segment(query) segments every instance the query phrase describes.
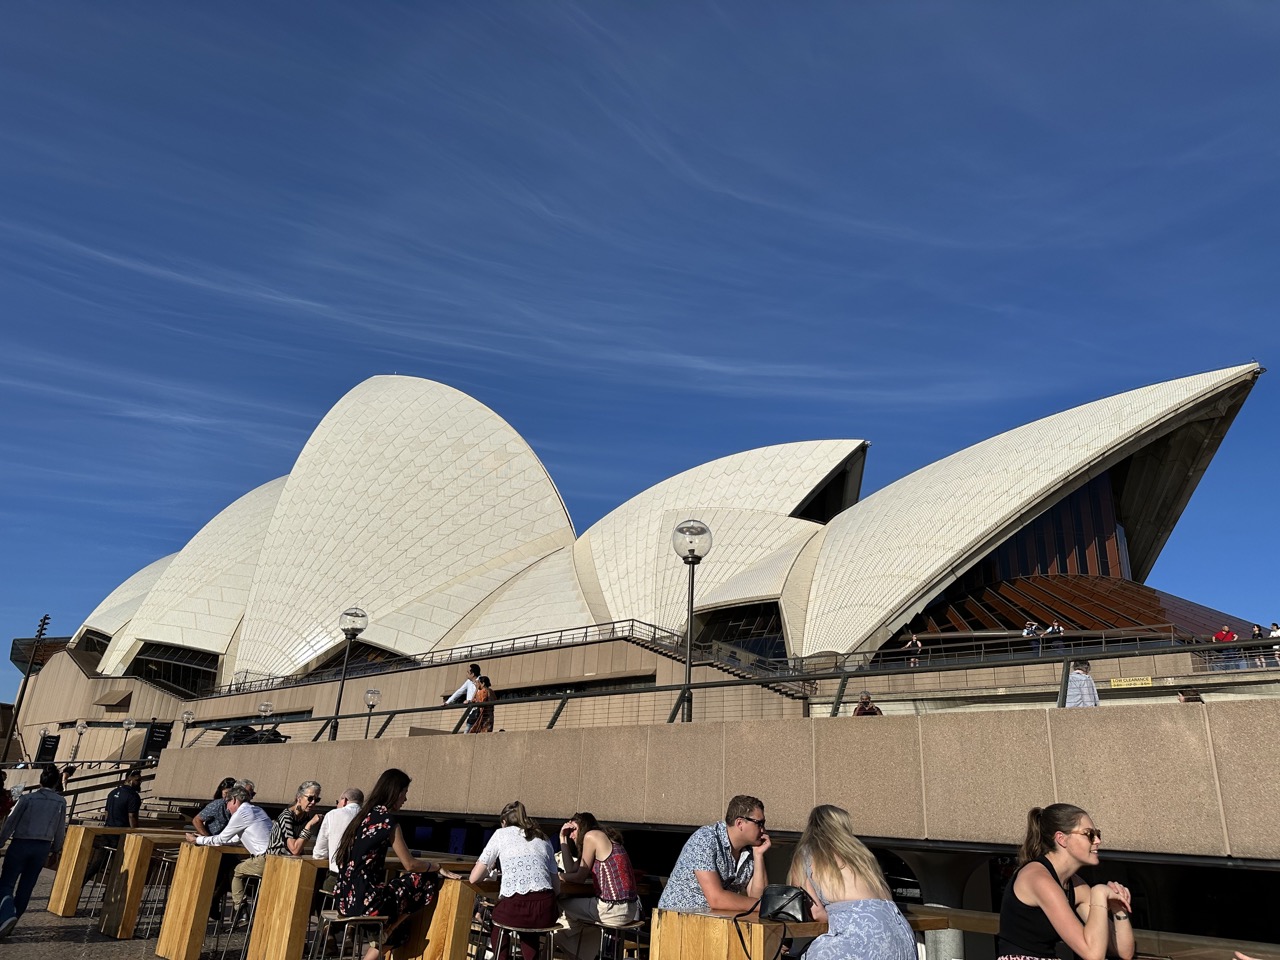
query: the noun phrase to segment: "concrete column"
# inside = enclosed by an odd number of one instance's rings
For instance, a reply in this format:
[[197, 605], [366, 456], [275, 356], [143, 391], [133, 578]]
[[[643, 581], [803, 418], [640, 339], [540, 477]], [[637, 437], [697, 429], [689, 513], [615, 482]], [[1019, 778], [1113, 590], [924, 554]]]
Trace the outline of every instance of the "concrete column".
[[[923, 901], [928, 905], [962, 908], [965, 888], [975, 869], [986, 864], [990, 858], [990, 854], [980, 853], [894, 849], [894, 853], [902, 859], [914, 872], [919, 883]], [[949, 930], [925, 931], [925, 944], [929, 960], [965, 960], [964, 931]]]

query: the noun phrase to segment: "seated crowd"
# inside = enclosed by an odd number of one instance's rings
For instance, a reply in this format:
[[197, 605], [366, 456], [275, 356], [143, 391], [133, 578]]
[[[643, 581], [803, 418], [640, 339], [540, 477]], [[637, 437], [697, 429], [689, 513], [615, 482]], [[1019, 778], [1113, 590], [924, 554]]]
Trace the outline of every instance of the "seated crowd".
[[[385, 917], [384, 942], [368, 946], [363, 960], [377, 960], [382, 950], [404, 944], [410, 917], [434, 901], [441, 877], [478, 883], [499, 875], [498, 900], [492, 911], [491, 941], [496, 951], [504, 928], [535, 930], [556, 928], [557, 954], [590, 960], [599, 954], [603, 927], [624, 927], [640, 919], [640, 888], [621, 834], [587, 812], [576, 813], [559, 827], [559, 853], [519, 800], [510, 802], [499, 813], [499, 823], [467, 876], [454, 873], [410, 851], [395, 815], [407, 800], [411, 778], [394, 767], [383, 772], [367, 797], [358, 787], [346, 788], [334, 809], [322, 817], [314, 811], [321, 798], [320, 784], [308, 780], [298, 787], [294, 801], [273, 820], [253, 802], [255, 785], [248, 780], [222, 781], [216, 798], [196, 815], [188, 841], [199, 844], [242, 844], [250, 856], [227, 868], [219, 886], [230, 893], [236, 923], [246, 922], [245, 878], [262, 875], [266, 855], [299, 856], [314, 837], [313, 856], [329, 859], [329, 873], [323, 884], [341, 917]], [[789, 879], [812, 898], [815, 918], [829, 921], [831, 931], [815, 943], [816, 957], [861, 956], [908, 960], [916, 955], [914, 934], [894, 903], [876, 859], [857, 838], [848, 812], [825, 804], [814, 809], [796, 851]], [[730, 801], [724, 819], [698, 829], [685, 844], [658, 902], [659, 909], [677, 912], [754, 910], [769, 881], [764, 857], [771, 847], [761, 800], [738, 795]], [[514, 934], [509, 953], [533, 960], [539, 954], [536, 934]], [[590, 883], [590, 895], [566, 893], [563, 885]], [[393, 853], [401, 869], [387, 876], [387, 856]]]

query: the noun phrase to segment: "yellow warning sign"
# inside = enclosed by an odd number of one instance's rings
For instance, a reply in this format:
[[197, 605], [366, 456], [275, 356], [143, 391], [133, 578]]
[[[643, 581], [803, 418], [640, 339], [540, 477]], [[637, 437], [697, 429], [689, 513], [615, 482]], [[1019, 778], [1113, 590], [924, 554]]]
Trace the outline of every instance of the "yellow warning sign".
[[1128, 678], [1114, 678], [1109, 681], [1111, 688], [1124, 688], [1147, 687], [1152, 686], [1152, 677], [1130, 677]]

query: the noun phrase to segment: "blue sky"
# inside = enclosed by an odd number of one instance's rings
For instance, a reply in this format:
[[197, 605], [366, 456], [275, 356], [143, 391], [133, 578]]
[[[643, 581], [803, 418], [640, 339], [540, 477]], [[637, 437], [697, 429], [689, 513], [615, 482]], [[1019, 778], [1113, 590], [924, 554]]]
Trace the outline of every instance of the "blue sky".
[[[180, 547], [216, 512], [252, 487], [287, 472], [313, 427], [341, 395], [366, 377], [391, 371], [445, 381], [493, 407], [532, 443], [561, 489], [579, 531], [643, 487], [699, 462], [757, 445], [828, 436], [872, 440], [864, 494], [953, 450], [1034, 418], [1143, 384], [1255, 359], [1278, 364], [1280, 7], [1272, 3], [571, 3], [7, 4], [0, 8], [0, 289], [5, 362], [0, 372], [0, 578], [3, 637], [28, 636], [46, 611], [54, 635], [69, 635], [107, 592], [141, 566]], [[1148, 582], [1255, 620], [1280, 618], [1269, 551], [1277, 525], [1275, 436], [1280, 380], [1261, 378]], [[0, 698], [16, 691], [17, 671], [0, 669]]]

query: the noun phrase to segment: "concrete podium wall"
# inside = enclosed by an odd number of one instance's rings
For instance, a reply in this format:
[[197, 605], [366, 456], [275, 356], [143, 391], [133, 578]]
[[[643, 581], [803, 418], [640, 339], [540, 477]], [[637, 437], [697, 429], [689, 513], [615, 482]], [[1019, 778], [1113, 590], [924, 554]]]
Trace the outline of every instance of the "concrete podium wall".
[[763, 798], [772, 829], [800, 830], [814, 803], [832, 802], [851, 809], [864, 836], [997, 843], [1020, 842], [1028, 808], [1063, 800], [1085, 807], [1105, 833], [1104, 847], [1118, 850], [1280, 859], [1280, 823], [1272, 816], [1280, 767], [1280, 699], [1221, 703], [1106, 706], [1095, 709], [991, 711], [871, 718], [820, 718], [556, 730], [164, 751], [152, 791], [157, 797], [202, 798], [225, 775], [250, 776], [262, 799], [289, 803], [299, 782], [319, 779], [329, 802], [348, 784], [369, 788], [383, 768], [397, 765], [414, 777], [406, 810], [437, 814], [494, 816], [507, 801], [521, 798], [536, 817], [561, 818], [584, 808], [606, 821], [689, 827], [721, 818], [729, 796], [745, 792]]

